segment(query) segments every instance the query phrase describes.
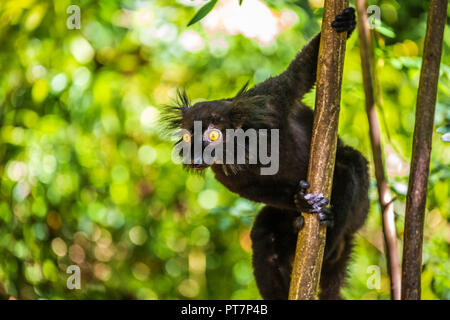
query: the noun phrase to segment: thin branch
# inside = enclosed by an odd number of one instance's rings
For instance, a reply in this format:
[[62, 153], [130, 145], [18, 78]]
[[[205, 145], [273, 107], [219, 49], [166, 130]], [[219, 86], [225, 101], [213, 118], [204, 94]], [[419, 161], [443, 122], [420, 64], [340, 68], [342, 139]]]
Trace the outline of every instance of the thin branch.
[[380, 206], [382, 214], [383, 230], [386, 249], [386, 255], [389, 273], [391, 281], [391, 299], [396, 300], [400, 300], [401, 286], [401, 275], [400, 260], [398, 250], [397, 237], [395, 225], [395, 219], [391, 194], [387, 182], [383, 163], [379, 124], [376, 113], [373, 82], [375, 71], [374, 64], [373, 45], [373, 41], [369, 26], [368, 16], [366, 12], [367, 8], [367, 4], [366, 0], [356, 0], [356, 6], [358, 14], [358, 25], [363, 81], [365, 96], [366, 111], [368, 119], [373, 158]]
[[430, 0], [427, 26], [417, 100], [415, 125], [413, 142], [412, 161], [407, 197], [406, 206], [402, 276], [402, 300], [420, 300], [421, 291], [422, 248], [425, 210], [432, 138], [438, 80], [444, 29], [446, 23], [448, 0]]
[[[308, 175], [307, 179], [311, 186], [310, 192], [318, 194], [322, 193], [330, 199], [335, 160], [342, 76], [345, 51], [346, 33], [337, 34], [330, 26], [336, 15], [348, 6], [348, 1], [325, 0], [318, 62], [317, 77], [316, 102], [314, 113], [314, 119]], [[305, 221], [304, 226], [300, 232], [298, 238], [290, 286], [289, 299], [294, 300], [308, 300], [315, 299], [317, 295], [326, 237], [326, 228], [320, 225], [316, 215], [303, 214]]]

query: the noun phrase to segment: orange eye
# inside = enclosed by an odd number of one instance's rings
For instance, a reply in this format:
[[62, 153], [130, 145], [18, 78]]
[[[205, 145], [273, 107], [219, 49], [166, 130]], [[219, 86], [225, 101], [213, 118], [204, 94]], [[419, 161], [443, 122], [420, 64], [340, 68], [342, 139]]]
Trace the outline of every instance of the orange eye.
[[217, 130], [213, 130], [209, 133], [209, 137], [210, 141], [216, 141], [220, 136], [220, 132]]
[[183, 135], [183, 140], [187, 143], [189, 143], [191, 139], [191, 138], [190, 134], [186, 133]]

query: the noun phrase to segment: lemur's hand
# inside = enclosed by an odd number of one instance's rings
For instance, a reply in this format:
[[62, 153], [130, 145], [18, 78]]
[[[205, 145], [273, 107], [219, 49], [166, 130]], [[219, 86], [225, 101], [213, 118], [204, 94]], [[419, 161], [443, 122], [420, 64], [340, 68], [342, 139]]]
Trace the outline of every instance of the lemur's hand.
[[339, 33], [344, 32], [348, 32], [347, 34], [347, 38], [350, 37], [350, 36], [355, 28], [356, 24], [355, 15], [355, 9], [350, 7], [343, 10], [342, 14], [340, 14], [336, 15], [335, 19], [336, 20], [332, 22], [331, 26]]
[[[331, 209], [327, 206], [330, 200], [322, 194], [317, 194], [307, 193], [307, 189], [311, 186], [308, 182], [302, 180], [299, 184], [299, 192], [294, 195], [294, 201], [297, 207], [301, 209], [302, 212], [309, 213], [317, 213], [320, 223], [325, 226], [332, 227], [334, 223], [333, 219], [333, 215]], [[301, 229], [303, 226], [303, 219], [299, 219], [294, 224], [299, 224], [298, 228]]]

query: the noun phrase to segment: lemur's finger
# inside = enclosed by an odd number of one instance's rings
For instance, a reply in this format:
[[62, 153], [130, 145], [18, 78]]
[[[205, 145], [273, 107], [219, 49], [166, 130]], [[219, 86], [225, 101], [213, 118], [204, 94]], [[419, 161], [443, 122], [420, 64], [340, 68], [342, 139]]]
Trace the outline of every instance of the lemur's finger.
[[336, 28], [339, 27], [348, 27], [352, 25], [356, 25], [356, 21], [349, 21], [345, 20], [347, 21], [334, 21], [332, 22], [332, 26]]
[[310, 185], [307, 181], [301, 180], [299, 183], [300, 193], [305, 194], [307, 189], [311, 186]]
[[339, 23], [332, 23], [332, 26], [338, 33], [343, 32], [352, 31], [355, 29], [356, 23], [356, 22], [351, 21], [353, 22]]
[[314, 205], [321, 206], [321, 207], [327, 205], [329, 203], [329, 199], [328, 198], [324, 198], [322, 199], [317, 203]]
[[321, 212], [326, 214], [329, 215], [333, 215], [333, 211], [332, 211], [331, 207], [323, 207], [321, 211]]
[[319, 221], [320, 225], [328, 227], [333, 227], [334, 225], [334, 220], [332, 219], [320, 219], [319, 217]]
[[323, 194], [317, 194], [309, 193], [304, 196], [304, 197], [310, 205], [314, 205], [315, 203], [319, 201], [323, 198]]
[[348, 21], [356, 19], [354, 15], [349, 15], [339, 14], [335, 16], [335, 21]]
[[324, 197], [325, 196], [321, 193], [322, 194], [312, 194], [310, 193], [306, 195], [305, 194], [304, 199], [306, 199], [311, 206], [322, 206], [328, 204], [329, 200], [328, 198]]
[[349, 28], [351, 29], [347, 28], [335, 28], [335, 31], [339, 33], [352, 31], [355, 29], [353, 28]]
[[294, 219], [293, 224], [294, 229], [295, 233], [297, 233], [303, 228], [304, 224], [304, 217], [301, 215], [300, 215]]
[[334, 216], [330, 208], [326, 207], [322, 209], [322, 211], [318, 213], [318, 218], [320, 222], [320, 224], [329, 227], [333, 227], [334, 225]]
[[355, 9], [351, 7], [349, 7], [343, 10], [343, 14], [349, 15], [352, 14], [354, 15], [355, 13]]

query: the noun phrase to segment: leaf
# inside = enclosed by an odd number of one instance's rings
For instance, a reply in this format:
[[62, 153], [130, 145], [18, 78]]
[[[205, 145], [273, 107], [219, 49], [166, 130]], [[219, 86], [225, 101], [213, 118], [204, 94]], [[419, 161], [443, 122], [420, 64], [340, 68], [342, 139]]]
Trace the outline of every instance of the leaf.
[[212, 0], [200, 8], [198, 12], [195, 15], [190, 21], [187, 26], [189, 26], [201, 20], [202, 19], [213, 9], [217, 2], [217, 0]]
[[381, 21], [380, 20], [381, 24], [376, 26], [375, 28], [378, 32], [387, 37], [391, 38], [395, 38], [395, 33], [392, 28], [387, 25]]
[[422, 63], [422, 59], [419, 57], [398, 57], [400, 58], [395, 58], [391, 59], [391, 63], [395, 68], [400, 69], [404, 67], [409, 68], [415, 68], [420, 69]]
[[442, 126], [438, 128], [437, 128], [436, 132], [442, 134], [450, 133], [450, 125], [448, 124], [443, 126]]
[[239, 5], [241, 6], [243, 2], [243, 0], [239, 0]]

